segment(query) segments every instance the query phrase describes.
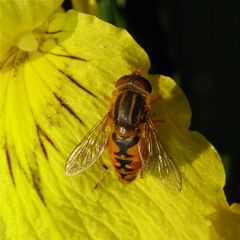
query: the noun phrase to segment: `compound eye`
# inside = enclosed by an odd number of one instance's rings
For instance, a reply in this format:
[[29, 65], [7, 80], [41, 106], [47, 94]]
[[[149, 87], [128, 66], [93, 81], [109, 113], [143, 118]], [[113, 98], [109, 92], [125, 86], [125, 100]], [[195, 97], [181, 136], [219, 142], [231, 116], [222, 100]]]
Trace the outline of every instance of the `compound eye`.
[[152, 88], [151, 85], [148, 80], [144, 78], [139, 76], [134, 82], [134, 85], [143, 90], [149, 92], [147, 93], [151, 93], [152, 92]]
[[143, 78], [142, 76], [135, 73], [128, 75], [123, 76], [116, 82], [115, 87], [119, 89], [130, 88], [136, 88], [139, 90], [144, 91], [150, 93], [152, 92], [152, 87], [150, 83], [147, 79]]
[[127, 75], [122, 77], [116, 82], [115, 87], [117, 88], [121, 88], [128, 84], [129, 82], [129, 75]]

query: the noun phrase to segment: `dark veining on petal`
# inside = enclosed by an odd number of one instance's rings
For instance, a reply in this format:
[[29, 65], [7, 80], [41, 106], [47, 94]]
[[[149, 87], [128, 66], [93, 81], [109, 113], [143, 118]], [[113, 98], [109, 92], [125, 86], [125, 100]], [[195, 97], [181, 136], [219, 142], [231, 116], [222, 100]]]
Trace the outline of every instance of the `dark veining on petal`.
[[67, 55], [56, 53], [50, 52], [46, 52], [41, 50], [41, 52], [52, 55], [60, 57], [63, 57], [73, 59], [82, 61], [86, 61], [86, 59], [80, 58], [75, 56]]
[[[45, 206], [46, 206], [46, 204], [43, 196], [41, 192], [40, 182], [40, 178], [38, 172], [37, 172], [32, 169], [31, 170], [32, 178], [32, 182], [23, 167], [21, 165], [19, 161], [17, 161], [18, 166], [21, 171], [26, 178], [27, 182], [28, 180], [29, 184], [32, 184], [33, 182], [33, 187], [35, 188], [37, 193]], [[8, 148], [6, 144], [4, 148], [5, 149], [5, 153], [7, 161], [9, 172], [14, 186], [16, 186], [16, 185], [12, 169], [11, 160]]]
[[33, 185], [38, 195], [42, 201], [45, 206], [46, 206], [46, 203], [43, 195], [41, 191], [40, 181], [39, 172], [36, 173], [32, 170], [31, 170], [33, 182]]
[[0, 64], [0, 69], [1, 71], [4, 67], [11, 66], [13, 61], [14, 61], [14, 60], [16, 53], [10, 50], [9, 51], [7, 56]]
[[30, 178], [27, 174], [23, 167], [22, 166], [19, 161], [17, 162], [19, 169], [21, 169], [22, 172], [26, 178], [29, 183], [31, 184], [32, 182]]
[[[29, 177], [24, 169], [18, 161], [18, 166], [21, 170], [24, 175], [29, 183], [29, 184], [33, 185], [33, 186], [35, 189], [38, 195], [42, 201], [45, 206], [46, 206], [46, 205], [42, 192], [41, 194], [40, 179], [38, 170], [36, 170], [33, 170], [30, 166], [30, 170], [32, 178], [30, 180], [30, 177]], [[37, 167], [37, 169], [38, 169], [38, 164], [36, 161]]]
[[9, 172], [14, 186], [15, 186], [15, 181], [12, 170], [11, 159], [9, 153], [9, 151], [7, 145], [5, 145], [5, 153], [8, 165]]
[[54, 95], [55, 97], [61, 105], [63, 107], [72, 115], [82, 124], [85, 126], [86, 126], [76, 113], [72, 110], [70, 106], [65, 103], [54, 91]]
[[[45, 131], [44, 133], [44, 131], [37, 123], [36, 127], [37, 125], [37, 132], [39, 137], [40, 145], [41, 145], [42, 140], [40, 140], [40, 135], [43, 135], [50, 144], [54, 147], [57, 152], [58, 150], [58, 149], [54, 143], [49, 137]], [[44, 145], [43, 145], [40, 147], [44, 146], [45, 151], [46, 149]], [[47, 155], [47, 152], [46, 153]]]
[[67, 74], [63, 71], [59, 69], [57, 70], [64, 75], [66, 77], [72, 82], [80, 88], [86, 92], [90, 95], [96, 98], [97, 98], [97, 96], [91, 92], [91, 91], [84, 87], [69, 75]]
[[49, 160], [48, 157], [48, 155], [45, 147], [41, 138], [40, 133], [40, 129], [38, 125], [37, 128], [37, 133], [40, 145], [42, 151], [46, 159]]
[[59, 31], [55, 31], [51, 32], [45, 31], [46, 34], [55, 34], [63, 32], [63, 30], [57, 30]]
[[40, 48], [38, 49], [40, 52], [56, 56], [61, 57], [69, 58], [72, 59], [86, 62], [87, 60], [83, 58], [76, 56], [74, 56], [71, 54], [60, 44], [59, 43], [58, 39], [54, 37], [55, 38], [49, 38], [53, 40], [54, 40], [55, 44], [59, 46], [63, 52], [67, 53], [65, 54], [57, 53], [45, 51]]
[[82, 58], [77, 56], [74, 56], [71, 54], [69, 52], [63, 45], [60, 44], [62, 43], [60, 43], [58, 38], [54, 38], [54, 40], [57, 46], [58, 45], [62, 50], [62, 51], [66, 52], [66, 55], [70, 58], [77, 59], [75, 60], [80, 60], [86, 62], [87, 62], [87, 59]]

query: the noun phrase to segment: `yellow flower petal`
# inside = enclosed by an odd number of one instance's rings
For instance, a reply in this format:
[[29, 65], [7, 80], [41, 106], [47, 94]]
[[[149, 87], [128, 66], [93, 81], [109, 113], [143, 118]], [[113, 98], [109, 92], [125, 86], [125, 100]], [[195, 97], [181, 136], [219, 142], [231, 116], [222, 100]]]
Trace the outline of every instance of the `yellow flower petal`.
[[[210, 143], [199, 133], [189, 131], [191, 112], [186, 98], [174, 81], [167, 77], [144, 74], [151, 82], [154, 89], [153, 96], [161, 95], [161, 101], [152, 109], [165, 121], [157, 126], [160, 137], [177, 163], [183, 178], [183, 188], [181, 193], [171, 192], [160, 187], [157, 178], [147, 175], [129, 185], [122, 185], [112, 173], [107, 175], [98, 192], [92, 189], [97, 182], [102, 170], [97, 163], [86, 171], [74, 177], [65, 176], [64, 169], [66, 160], [70, 152], [83, 137], [108, 110], [115, 81], [121, 76], [141, 67], [147, 72], [150, 64], [146, 54], [125, 30], [116, 28], [94, 17], [72, 11], [67, 13], [57, 13], [52, 19], [37, 51], [29, 53], [18, 51], [11, 54], [1, 69], [0, 128], [5, 130], [0, 133], [0, 199], [1, 203], [0, 218], [4, 225], [3, 235], [4, 239], [154, 239], [229, 239], [237, 239], [239, 220], [238, 204], [230, 208], [226, 202], [223, 190], [225, 176], [219, 155]], [[232, 223], [226, 224], [230, 218]], [[228, 228], [223, 230], [225, 223]]]
[[42, 24], [61, 4], [63, 0], [47, 0], [49, 1], [41, 0], [36, 1], [30, 0], [24, 1], [14, 0], [10, 1], [6, 0], [2, 0], [0, 3], [0, 19], [1, 17], [0, 26], [1, 31], [0, 38], [0, 63], [4, 59], [10, 47], [18, 42], [22, 35], [22, 34], [26, 34], [31, 32]]
[[211, 239], [230, 240], [234, 240], [239, 238], [240, 234], [240, 230], [239, 226], [240, 222], [240, 204], [233, 204], [230, 210], [229, 211], [229, 207], [220, 208], [217, 212], [210, 215], [209, 219], [211, 220], [213, 227], [211, 234]]

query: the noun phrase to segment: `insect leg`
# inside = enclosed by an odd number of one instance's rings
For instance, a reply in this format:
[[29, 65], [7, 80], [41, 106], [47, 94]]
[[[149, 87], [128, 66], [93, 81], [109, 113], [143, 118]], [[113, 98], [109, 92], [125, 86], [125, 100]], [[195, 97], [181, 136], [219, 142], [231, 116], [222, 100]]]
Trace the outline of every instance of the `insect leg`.
[[[149, 114], [149, 118], [150, 117], [152, 122], [155, 123], [161, 123], [166, 122], [155, 114], [157, 113], [155, 113], [151, 111]], [[159, 94], [158, 96], [151, 100], [150, 99], [149, 105], [150, 110], [161, 98], [161, 97]]]
[[100, 164], [104, 169], [100, 177], [98, 182], [95, 186], [94, 189], [97, 190], [100, 184], [100, 183], [104, 178], [109, 168], [108, 167], [104, 162], [101, 156], [99, 158], [99, 162]]
[[160, 117], [156, 115], [157, 114], [151, 111], [149, 114], [149, 117], [153, 123], [163, 123], [166, 121]]
[[105, 169], [103, 170], [108, 170], [108, 166], [104, 163], [102, 156], [99, 157], [99, 161], [100, 165]]
[[154, 123], [163, 123], [166, 121], [160, 117], [156, 115], [155, 115], [151, 117], [151, 121]]
[[161, 98], [161, 97], [159, 94], [158, 96], [151, 100], [150, 99], [149, 106], [151, 109], [155, 103], [156, 104]]

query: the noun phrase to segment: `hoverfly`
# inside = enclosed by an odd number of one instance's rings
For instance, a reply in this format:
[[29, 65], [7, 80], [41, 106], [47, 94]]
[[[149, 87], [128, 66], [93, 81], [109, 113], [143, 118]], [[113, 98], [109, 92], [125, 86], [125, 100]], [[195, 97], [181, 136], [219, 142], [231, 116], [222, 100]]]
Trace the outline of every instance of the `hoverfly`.
[[149, 81], [140, 75], [140, 70], [134, 70], [131, 75], [122, 76], [115, 84], [116, 89], [113, 93], [112, 105], [109, 112], [95, 125], [74, 150], [69, 157], [66, 164], [66, 175], [74, 175], [86, 170], [99, 159], [99, 161], [104, 170], [100, 180], [104, 177], [108, 169], [101, 156], [105, 148], [108, 147], [111, 161], [115, 172], [120, 182], [125, 183], [130, 183], [135, 180], [140, 173], [147, 171], [159, 178], [161, 185], [174, 190], [181, 191], [181, 177], [172, 159], [164, 146], [159, 139], [157, 131], [154, 125], [154, 121], [151, 110], [151, 104], [149, 96], [152, 91], [152, 87]]

